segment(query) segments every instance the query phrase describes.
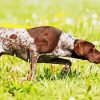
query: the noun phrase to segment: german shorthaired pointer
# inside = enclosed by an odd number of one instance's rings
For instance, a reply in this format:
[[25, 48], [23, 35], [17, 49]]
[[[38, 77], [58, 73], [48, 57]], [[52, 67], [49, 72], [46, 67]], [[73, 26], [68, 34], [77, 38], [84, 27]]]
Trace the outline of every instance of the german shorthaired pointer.
[[29, 80], [33, 80], [35, 78], [36, 68], [36, 64], [37, 62], [42, 63], [48, 63], [61, 64], [65, 64], [65, 66], [62, 70], [62, 74], [63, 74], [67, 71], [70, 70], [71, 63], [70, 61], [59, 57], [69, 57], [81, 59], [90, 61], [90, 62], [98, 64], [100, 63], [100, 53], [95, 47], [92, 43], [80, 39], [76, 39], [68, 34], [67, 34], [64, 32], [51, 26], [41, 26], [43, 27], [38, 27], [29, 29], [25, 29], [9, 28], [0, 28], [0, 55], [5, 54], [13, 55], [16, 54], [16, 56], [23, 59], [27, 61], [29, 58], [30, 64], [30, 73]]

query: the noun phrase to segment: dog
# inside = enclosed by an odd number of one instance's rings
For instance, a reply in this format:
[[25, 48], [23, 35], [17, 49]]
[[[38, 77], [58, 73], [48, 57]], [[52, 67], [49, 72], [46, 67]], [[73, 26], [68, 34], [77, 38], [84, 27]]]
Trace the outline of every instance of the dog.
[[98, 51], [95, 47], [95, 45], [89, 42], [84, 40], [78, 39], [68, 34], [67, 34], [61, 30], [53, 27], [51, 26], [39, 26], [41, 27], [37, 27], [28, 29], [20, 28], [22, 29], [14, 28], [0, 28], [0, 56], [4, 54], [12, 55], [16, 54], [16, 56], [26, 61], [30, 60], [30, 73], [28, 79], [30, 80], [34, 80], [35, 78], [36, 68], [36, 64], [39, 63], [48, 63], [59, 64], [63, 64], [65, 65], [61, 72], [63, 74], [69, 71], [70, 71], [71, 61], [66, 59], [60, 58], [61, 57], [67, 57], [76, 58], [84, 60], [88, 60], [90, 62], [98, 64], [100, 63], [100, 51]]

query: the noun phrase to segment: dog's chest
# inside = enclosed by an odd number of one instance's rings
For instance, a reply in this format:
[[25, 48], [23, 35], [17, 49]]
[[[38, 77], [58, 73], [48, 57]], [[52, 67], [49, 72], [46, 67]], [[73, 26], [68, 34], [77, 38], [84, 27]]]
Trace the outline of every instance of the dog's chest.
[[13, 53], [17, 54], [17, 55], [22, 57], [23, 58], [27, 58], [27, 52], [29, 51], [36, 52], [36, 47], [34, 43], [34, 38], [31, 38], [27, 31], [25, 30], [27, 29], [13, 29], [15, 28], [12, 29], [0, 28], [0, 48], [1, 50], [11, 54], [15, 54]]

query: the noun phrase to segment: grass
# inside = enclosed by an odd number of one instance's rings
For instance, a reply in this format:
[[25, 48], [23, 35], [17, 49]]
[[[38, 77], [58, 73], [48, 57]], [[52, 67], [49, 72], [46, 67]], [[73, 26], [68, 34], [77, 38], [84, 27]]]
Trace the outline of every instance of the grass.
[[[34, 82], [26, 81], [25, 78], [28, 74], [29, 67], [29, 63], [15, 57], [7, 56], [3, 55], [5, 56], [0, 57], [0, 100], [46, 100], [44, 99], [51, 100], [99, 100], [100, 98], [100, 64], [96, 65], [96, 64], [89, 63], [88, 61], [84, 61], [71, 59], [73, 63], [72, 68], [72, 73], [63, 78], [60, 77], [60, 71], [62, 67], [62, 65], [40, 64], [37, 65], [37, 70], [36, 79]], [[1, 1], [0, 6], [0, 26], [5, 27], [32, 27], [44, 25], [51, 25], [55, 27], [59, 28], [65, 31], [65, 32], [69, 32], [76, 37], [84, 39], [94, 43], [100, 51], [100, 1], [98, 0], [43, 0], [0, 0]], [[55, 71], [53, 74], [50, 69], [52, 65], [53, 67], [54, 65]]]

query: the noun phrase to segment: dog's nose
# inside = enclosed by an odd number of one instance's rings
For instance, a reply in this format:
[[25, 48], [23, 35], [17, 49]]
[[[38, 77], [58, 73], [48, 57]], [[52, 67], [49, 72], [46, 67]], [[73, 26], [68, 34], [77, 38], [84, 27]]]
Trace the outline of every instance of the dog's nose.
[[88, 57], [89, 61], [94, 63], [99, 64], [100, 62], [100, 52], [95, 49], [93, 49], [92, 52], [89, 53], [87, 57]]

